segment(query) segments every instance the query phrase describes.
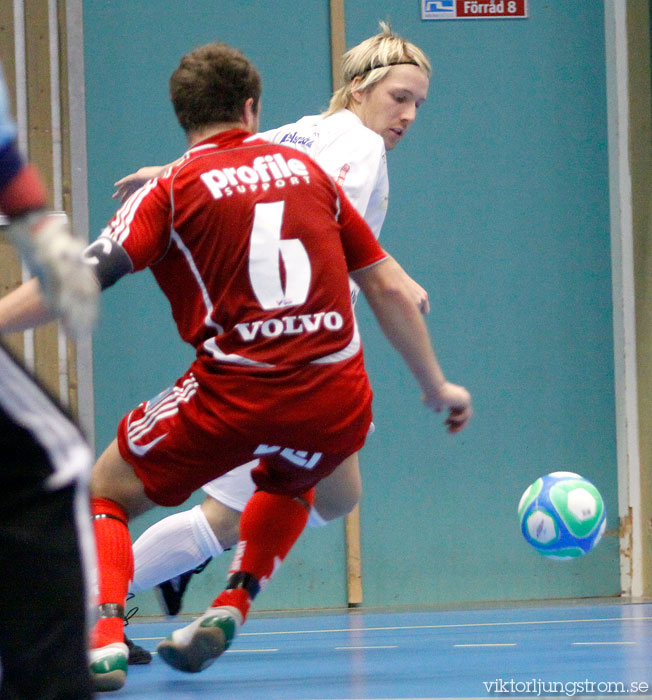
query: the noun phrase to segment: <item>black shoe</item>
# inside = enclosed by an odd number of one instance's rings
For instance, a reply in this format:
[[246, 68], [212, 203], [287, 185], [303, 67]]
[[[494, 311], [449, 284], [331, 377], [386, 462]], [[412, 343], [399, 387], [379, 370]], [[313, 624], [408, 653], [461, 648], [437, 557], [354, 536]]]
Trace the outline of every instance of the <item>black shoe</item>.
[[[125, 635], [124, 636], [124, 642], [127, 646], [128, 650], [128, 665], [144, 665], [149, 664], [152, 660], [152, 654], [142, 647], [136, 644]], [[129, 625], [129, 620], [138, 612], [139, 608], [136, 606], [127, 611], [124, 616], [123, 621], [125, 627]], [[134, 593], [128, 593], [127, 600], [133, 599]]]
[[128, 665], [147, 665], [152, 661], [152, 657], [151, 653], [141, 646], [137, 645], [125, 635], [124, 640], [128, 648]]
[[190, 580], [194, 574], [201, 573], [213, 557], [210, 557], [198, 567], [166, 581], [156, 586], [155, 591], [162, 609], [167, 616], [177, 616], [181, 610], [183, 597]]

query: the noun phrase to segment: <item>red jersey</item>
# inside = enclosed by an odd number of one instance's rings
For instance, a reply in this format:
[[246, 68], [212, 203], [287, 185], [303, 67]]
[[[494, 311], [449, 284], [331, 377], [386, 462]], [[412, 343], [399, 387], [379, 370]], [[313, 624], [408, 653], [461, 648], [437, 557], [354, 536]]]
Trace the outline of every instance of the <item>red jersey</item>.
[[349, 297], [348, 271], [368, 266], [386, 257], [367, 225], [330, 178], [309, 157], [293, 149], [267, 143], [240, 129], [220, 133], [192, 147], [179, 163], [135, 193], [116, 214], [105, 233], [127, 251], [135, 271], [149, 266], [169, 301], [181, 337], [194, 346], [203, 358], [233, 366], [255, 368], [267, 373], [316, 362], [322, 363], [349, 358], [360, 348]]
[[240, 129], [217, 134], [191, 148], [180, 162], [139, 190], [121, 207], [103, 234], [120, 244], [132, 260], [134, 271], [149, 267], [169, 301], [181, 337], [197, 349], [197, 358], [185, 376], [158, 398], [144, 403], [123, 419], [117, 436], [121, 453], [135, 468], [153, 501], [167, 505], [180, 503], [190, 492], [233, 467], [260, 456], [261, 462], [251, 475], [260, 487], [287, 493], [301, 493], [332, 471], [342, 459], [363, 446], [371, 419], [371, 394], [350, 299], [348, 272], [374, 264], [386, 257], [368, 226], [331, 179], [306, 154], [261, 140]]

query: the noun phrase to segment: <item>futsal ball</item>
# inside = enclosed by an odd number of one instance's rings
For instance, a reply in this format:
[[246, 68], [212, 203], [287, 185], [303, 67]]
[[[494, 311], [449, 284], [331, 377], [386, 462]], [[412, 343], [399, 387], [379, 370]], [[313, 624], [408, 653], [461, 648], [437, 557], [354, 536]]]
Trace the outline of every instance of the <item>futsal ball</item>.
[[519, 502], [518, 511], [522, 534], [527, 542], [542, 555], [556, 559], [573, 559], [588, 553], [597, 545], [603, 535], [606, 525], [606, 514], [603, 499], [594, 485], [576, 473], [568, 472], [553, 472], [538, 479], [526, 489]]

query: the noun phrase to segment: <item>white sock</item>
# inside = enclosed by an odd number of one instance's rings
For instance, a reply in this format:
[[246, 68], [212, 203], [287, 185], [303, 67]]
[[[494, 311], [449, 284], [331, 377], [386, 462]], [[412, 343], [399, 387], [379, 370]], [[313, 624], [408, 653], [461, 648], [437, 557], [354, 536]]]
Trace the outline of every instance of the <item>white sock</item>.
[[149, 589], [156, 585], [197, 567], [210, 557], [215, 557], [223, 552], [223, 548], [215, 536], [200, 506], [198, 505], [192, 509], [171, 515], [156, 523], [146, 530], [136, 541], [133, 546], [135, 565], [134, 579], [129, 590], [135, 592]]

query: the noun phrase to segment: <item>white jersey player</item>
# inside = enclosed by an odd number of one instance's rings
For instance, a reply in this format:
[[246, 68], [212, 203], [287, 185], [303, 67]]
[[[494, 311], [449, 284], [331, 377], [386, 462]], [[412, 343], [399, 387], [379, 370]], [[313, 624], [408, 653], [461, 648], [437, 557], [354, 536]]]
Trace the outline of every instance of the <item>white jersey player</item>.
[[[341, 185], [350, 200], [378, 237], [386, 215], [389, 189], [386, 153], [397, 145], [415, 118], [418, 109], [426, 99], [431, 68], [427, 58], [416, 46], [393, 34], [388, 26], [381, 23], [382, 31], [347, 52], [343, 58], [344, 86], [333, 95], [329, 109], [325, 115], [307, 116], [296, 122], [261, 134], [265, 139], [304, 151]], [[239, 517], [254, 488], [250, 475], [255, 460], [238, 468], [204, 486], [207, 497], [202, 505], [168, 517], [148, 529], [134, 544], [135, 572], [132, 591], [144, 590], [165, 582], [161, 589], [167, 614], [177, 614], [184, 587], [168, 580], [194, 569], [237, 542]], [[359, 501], [361, 486], [358, 458], [355, 453], [318, 485], [309, 524], [318, 526], [349, 513]], [[160, 168], [144, 168], [116, 183], [118, 196], [122, 199], [145, 180], [158, 174]], [[429, 310], [427, 293], [415, 282], [408, 278], [415, 304], [425, 313]], [[354, 302], [358, 291], [352, 284], [352, 298]], [[457, 432], [459, 426], [450, 426], [450, 430]]]

